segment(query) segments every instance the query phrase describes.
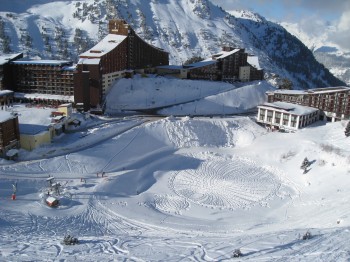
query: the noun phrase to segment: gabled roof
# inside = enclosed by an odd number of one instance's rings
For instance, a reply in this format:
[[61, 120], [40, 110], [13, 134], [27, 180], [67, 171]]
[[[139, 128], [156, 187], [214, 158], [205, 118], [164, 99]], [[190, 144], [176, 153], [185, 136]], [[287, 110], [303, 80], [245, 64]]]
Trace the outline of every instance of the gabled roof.
[[248, 56], [247, 58], [247, 62], [254, 67], [259, 70], [261, 69], [259, 62], [259, 60], [257, 56]]
[[240, 49], [234, 49], [231, 51], [222, 51], [218, 53], [213, 55], [214, 58], [215, 56], [215, 59], [222, 59], [240, 51]]
[[15, 54], [4, 54], [0, 56], [0, 65], [3, 65], [14, 59], [18, 58], [23, 56], [23, 53], [17, 53]]
[[5, 111], [0, 111], [0, 123], [6, 122], [6, 121], [15, 117], [14, 115], [9, 112]]
[[108, 35], [93, 47], [89, 50], [85, 52], [80, 55], [81, 58], [99, 58], [113, 50], [115, 48], [128, 37], [124, 35], [122, 35], [108, 34]]

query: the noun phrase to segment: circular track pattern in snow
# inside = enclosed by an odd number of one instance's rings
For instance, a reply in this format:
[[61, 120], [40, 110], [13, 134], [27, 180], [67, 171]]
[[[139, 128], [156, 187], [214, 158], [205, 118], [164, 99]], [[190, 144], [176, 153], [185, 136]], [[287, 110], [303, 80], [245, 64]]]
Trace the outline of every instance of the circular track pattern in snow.
[[234, 158], [231, 160], [213, 160], [204, 162], [196, 169], [191, 169], [180, 171], [173, 175], [169, 182], [169, 186], [176, 194], [193, 203], [212, 208], [225, 208], [229, 209], [248, 208], [258, 204], [264, 205], [265, 201], [277, 195], [281, 184], [280, 179], [271, 171], [263, 167], [259, 166], [253, 162], [245, 159]]
[[154, 201], [155, 208], [163, 212], [179, 214], [183, 210], [185, 210], [189, 208], [189, 202], [185, 199], [181, 197], [177, 196], [169, 195], [156, 195]]

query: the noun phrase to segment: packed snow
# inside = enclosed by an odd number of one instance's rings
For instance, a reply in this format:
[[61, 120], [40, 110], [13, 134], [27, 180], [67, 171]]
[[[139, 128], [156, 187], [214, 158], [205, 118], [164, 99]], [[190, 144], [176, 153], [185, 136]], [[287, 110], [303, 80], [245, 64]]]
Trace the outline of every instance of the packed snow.
[[[350, 249], [347, 243], [349, 232], [349, 181], [350, 140], [344, 136], [345, 121], [332, 123], [318, 122], [295, 133], [270, 132], [256, 123], [253, 116], [189, 117], [175, 115], [168, 117], [137, 116], [124, 118], [81, 116], [82, 127], [58, 138], [50, 145], [28, 152], [21, 150], [17, 161], [2, 161], [0, 167], [0, 260], [11, 261], [234, 261], [233, 252], [239, 248], [245, 261], [350, 261]], [[257, 102], [260, 98], [240, 87], [232, 89], [239, 96], [245, 96], [252, 104]], [[60, 194], [50, 191], [48, 184], [49, 175], [61, 185]], [[52, 208], [45, 203], [48, 193], [60, 200], [58, 207]], [[79, 243], [72, 245], [64, 245], [63, 240], [68, 234], [77, 238]], [[306, 156], [311, 164], [304, 175], [299, 167]], [[231, 90], [211, 95], [218, 99]], [[11, 200], [15, 185], [17, 199]], [[311, 233], [311, 238], [302, 240], [307, 232]], [[135, 100], [140, 99], [139, 92], [134, 92]], [[157, 93], [149, 88], [145, 85], [149, 93]]]
[[138, 75], [134, 78], [117, 80], [112, 87], [106, 100], [106, 112], [111, 115], [123, 112], [136, 110], [143, 111], [152, 110], [164, 115], [221, 115], [243, 113], [248, 110], [256, 108], [256, 106], [265, 102], [266, 98], [265, 92], [276, 89], [265, 81], [259, 81], [247, 83], [236, 83], [232, 84], [223, 82], [211, 81], [186, 80], [151, 76], [147, 78], [143, 78]]

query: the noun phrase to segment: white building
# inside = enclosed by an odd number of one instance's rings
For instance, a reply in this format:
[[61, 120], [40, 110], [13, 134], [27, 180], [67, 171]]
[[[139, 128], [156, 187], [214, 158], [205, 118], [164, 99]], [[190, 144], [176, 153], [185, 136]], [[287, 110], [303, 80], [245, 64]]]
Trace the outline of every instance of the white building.
[[258, 106], [257, 122], [264, 124], [269, 127], [274, 129], [278, 129], [290, 131], [294, 131], [300, 128], [302, 128], [315, 122], [319, 120], [319, 110], [315, 108], [288, 103], [284, 102], [275, 102], [273, 103], [266, 103], [262, 105]]

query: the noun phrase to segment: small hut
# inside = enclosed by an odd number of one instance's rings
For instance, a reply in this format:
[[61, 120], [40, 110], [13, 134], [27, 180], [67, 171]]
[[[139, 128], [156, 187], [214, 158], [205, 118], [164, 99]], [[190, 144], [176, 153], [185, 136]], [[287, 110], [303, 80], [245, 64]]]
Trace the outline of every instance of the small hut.
[[50, 196], [47, 198], [46, 199], [46, 204], [51, 207], [57, 207], [59, 204], [59, 200], [54, 197]]

